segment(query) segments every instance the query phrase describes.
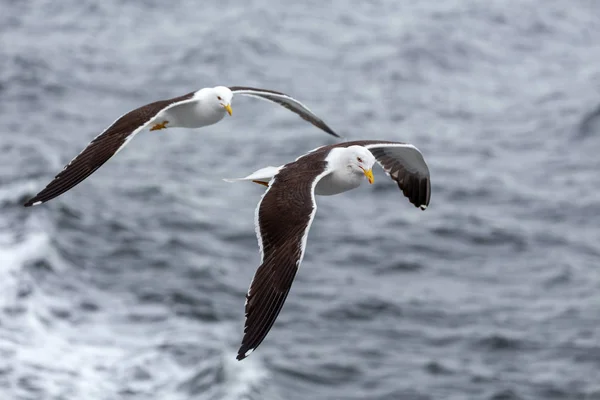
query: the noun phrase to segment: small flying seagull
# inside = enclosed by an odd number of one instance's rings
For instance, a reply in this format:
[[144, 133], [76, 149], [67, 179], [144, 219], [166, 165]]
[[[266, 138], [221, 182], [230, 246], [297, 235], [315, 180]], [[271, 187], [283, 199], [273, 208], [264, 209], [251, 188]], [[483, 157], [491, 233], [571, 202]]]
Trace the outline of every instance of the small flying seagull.
[[225, 180], [230, 182], [239, 181], [251, 181], [268, 187], [258, 204], [255, 214], [255, 228], [261, 256], [261, 262], [250, 285], [246, 298], [245, 311], [246, 320], [243, 339], [237, 357], [241, 361], [258, 347], [269, 332], [283, 305], [304, 255], [308, 233], [317, 209], [315, 195], [334, 195], [357, 188], [366, 176], [370, 184], [374, 182], [372, 167], [377, 162], [413, 205], [423, 210], [429, 205], [431, 190], [429, 169], [420, 151], [412, 145], [406, 143], [371, 140], [364, 140], [336, 144], [320, 147], [283, 166], [263, 168], [244, 178]]
[[234, 95], [243, 95], [258, 98], [279, 104], [332, 136], [339, 137], [326, 123], [296, 99], [283, 93], [270, 90], [239, 86], [231, 87], [218, 86], [213, 88], [205, 88], [179, 97], [154, 102], [140, 107], [122, 116], [99, 135], [78, 155], [39, 193], [24, 204], [26, 207], [38, 205], [59, 196], [80, 183], [126, 146], [135, 135], [147, 127], [152, 131], [174, 127], [197, 128], [214, 124], [224, 118], [226, 112], [232, 116], [231, 102]]

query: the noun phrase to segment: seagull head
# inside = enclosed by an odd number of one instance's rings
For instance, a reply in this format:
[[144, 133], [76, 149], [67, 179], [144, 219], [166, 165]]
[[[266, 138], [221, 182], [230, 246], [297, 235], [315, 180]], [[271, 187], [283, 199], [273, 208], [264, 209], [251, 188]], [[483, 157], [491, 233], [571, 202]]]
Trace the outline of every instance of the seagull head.
[[218, 86], [213, 89], [215, 99], [218, 103], [220, 107], [224, 108], [228, 113], [230, 115], [232, 115], [231, 100], [232, 102], [233, 95], [232, 91], [228, 88], [223, 86]]
[[348, 166], [351, 171], [356, 174], [364, 175], [368, 180], [371, 185], [374, 181], [374, 176], [373, 178], [372, 168], [375, 163], [375, 158], [371, 152], [366, 148], [362, 146], [354, 145], [348, 147], [347, 151], [349, 159], [348, 162]]

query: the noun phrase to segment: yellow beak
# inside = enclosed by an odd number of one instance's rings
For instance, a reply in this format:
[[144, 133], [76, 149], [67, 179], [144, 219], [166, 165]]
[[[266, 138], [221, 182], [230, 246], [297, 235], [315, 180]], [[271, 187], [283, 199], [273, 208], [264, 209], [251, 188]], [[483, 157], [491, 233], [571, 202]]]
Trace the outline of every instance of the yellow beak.
[[370, 184], [373, 184], [374, 180], [374, 175], [373, 177], [372, 169], [368, 169], [370, 170], [363, 170], [364, 174], [367, 178]]
[[230, 104], [228, 104], [223, 106], [231, 117], [232, 114], [232, 109]]

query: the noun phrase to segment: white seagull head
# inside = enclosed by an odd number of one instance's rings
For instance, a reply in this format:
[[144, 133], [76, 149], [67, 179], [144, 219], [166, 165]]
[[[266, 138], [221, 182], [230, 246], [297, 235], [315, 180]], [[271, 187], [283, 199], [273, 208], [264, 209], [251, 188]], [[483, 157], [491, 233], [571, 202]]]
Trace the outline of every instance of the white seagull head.
[[366, 176], [366, 177], [371, 185], [374, 181], [374, 176], [373, 178], [372, 168], [376, 161], [376, 160], [372, 153], [366, 148], [362, 146], [356, 145], [347, 147], [346, 151], [348, 158], [348, 167], [353, 173]]
[[218, 103], [220, 107], [224, 108], [228, 113], [230, 115], [232, 115], [231, 102], [233, 97], [233, 93], [229, 88], [222, 86], [218, 86], [213, 88], [214, 100]]

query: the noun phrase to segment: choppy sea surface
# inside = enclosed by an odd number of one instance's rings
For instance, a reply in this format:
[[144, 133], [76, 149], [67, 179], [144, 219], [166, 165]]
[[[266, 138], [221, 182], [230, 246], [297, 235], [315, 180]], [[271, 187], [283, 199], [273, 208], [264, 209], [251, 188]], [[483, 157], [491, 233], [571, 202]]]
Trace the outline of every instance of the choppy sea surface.
[[[600, 399], [600, 8], [594, 0], [573, 0], [330, 1], [282, 2], [262, 0], [209, 2], [0, 0], [0, 399], [408, 399]], [[282, 108], [247, 98], [234, 99], [234, 115], [213, 126], [196, 130], [175, 129], [141, 134], [122, 152], [76, 188], [43, 206], [25, 209], [21, 204], [40, 189], [99, 132], [123, 113], [142, 104], [218, 84], [255, 86], [284, 91], [301, 100], [349, 140], [368, 138], [407, 141], [421, 148], [432, 174], [432, 204], [424, 213], [413, 207], [379, 169], [375, 183], [338, 196], [318, 198], [319, 209], [308, 240], [308, 251], [284, 308], [266, 340], [246, 361], [234, 359], [242, 336], [244, 295], [260, 259], [252, 219], [263, 187], [222, 182], [222, 178], [243, 176], [265, 165], [278, 165], [334, 140]]]

